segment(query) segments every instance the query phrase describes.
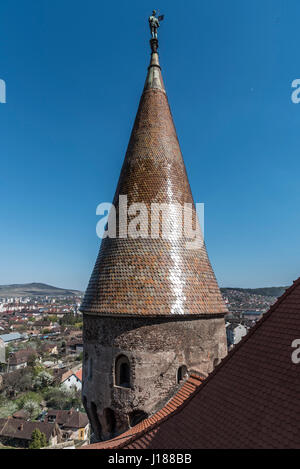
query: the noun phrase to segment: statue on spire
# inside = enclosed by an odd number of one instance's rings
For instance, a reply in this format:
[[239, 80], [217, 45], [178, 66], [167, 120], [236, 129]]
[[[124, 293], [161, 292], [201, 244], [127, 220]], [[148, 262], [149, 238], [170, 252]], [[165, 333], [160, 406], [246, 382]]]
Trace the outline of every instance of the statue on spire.
[[157, 31], [160, 26], [160, 24], [158, 19], [156, 16], [156, 10], [153, 10], [153, 12], [151, 16], [149, 18], [149, 22], [151, 34], [153, 39], [157, 39]]
[[161, 22], [164, 18], [164, 15], [162, 15], [157, 18], [156, 15], [156, 10], [153, 10], [152, 15], [150, 16], [148, 21], [149, 21], [150, 28], [152, 39], [157, 39], [157, 31], [160, 26], [160, 20]]

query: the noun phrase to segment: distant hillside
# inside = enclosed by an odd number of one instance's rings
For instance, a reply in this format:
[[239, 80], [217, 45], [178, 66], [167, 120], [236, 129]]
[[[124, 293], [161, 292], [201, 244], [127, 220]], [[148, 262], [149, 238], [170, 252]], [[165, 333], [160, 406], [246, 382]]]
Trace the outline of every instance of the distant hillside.
[[75, 296], [81, 294], [81, 292], [76, 290], [71, 290], [59, 288], [52, 286], [40, 283], [31, 283], [29, 284], [22, 284], [4, 285], [0, 286], [0, 297], [6, 297], [41, 296]]
[[232, 291], [233, 290], [239, 292], [257, 295], [272, 297], [279, 297], [285, 292], [288, 287], [271, 287], [252, 289], [236, 288], [232, 288], [226, 287], [228, 288], [221, 288], [221, 292], [224, 293], [228, 293], [228, 291]]
[[268, 310], [275, 302], [277, 298], [281, 296], [285, 291], [288, 287], [268, 287], [264, 288], [251, 289], [235, 288], [220, 288], [224, 299], [227, 304], [229, 311], [233, 312], [250, 311], [259, 311], [264, 312]]

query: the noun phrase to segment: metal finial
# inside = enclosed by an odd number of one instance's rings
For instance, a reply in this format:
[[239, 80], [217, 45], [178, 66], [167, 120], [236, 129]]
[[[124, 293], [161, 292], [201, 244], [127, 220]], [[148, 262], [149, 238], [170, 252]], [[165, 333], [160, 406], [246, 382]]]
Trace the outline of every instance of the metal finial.
[[150, 44], [152, 53], [157, 53], [159, 43], [158, 45], [158, 39], [153, 38], [150, 40]]

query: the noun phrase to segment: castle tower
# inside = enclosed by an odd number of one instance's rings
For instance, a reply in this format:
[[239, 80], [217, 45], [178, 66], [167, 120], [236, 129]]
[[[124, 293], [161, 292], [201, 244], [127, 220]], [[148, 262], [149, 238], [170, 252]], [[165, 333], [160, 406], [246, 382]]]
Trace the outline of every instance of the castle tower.
[[[227, 353], [224, 316], [227, 312], [203, 242], [198, 249], [187, 249], [186, 239], [177, 237], [149, 236], [150, 227], [137, 238], [127, 237], [123, 230], [124, 221], [119, 202], [119, 196], [127, 196], [128, 207], [135, 203], [143, 203], [151, 214], [151, 204], [189, 204], [195, 222], [195, 207], [171, 113], [162, 77], [157, 49], [158, 45], [157, 39], [151, 39], [151, 59], [145, 84], [114, 199], [117, 217], [116, 237], [104, 238], [81, 308], [84, 317], [83, 400], [97, 441], [110, 438], [126, 430], [142, 419], [154, 413], [168, 401], [191, 369], [207, 375]], [[168, 219], [179, 226], [183, 222], [175, 210]], [[129, 213], [125, 221], [128, 226], [133, 217]]]

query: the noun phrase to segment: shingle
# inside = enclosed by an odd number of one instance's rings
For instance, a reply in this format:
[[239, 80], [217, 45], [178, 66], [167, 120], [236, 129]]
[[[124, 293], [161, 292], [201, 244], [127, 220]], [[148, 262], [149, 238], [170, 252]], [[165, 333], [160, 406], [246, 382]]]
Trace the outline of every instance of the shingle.
[[[80, 310], [88, 314], [111, 315], [166, 316], [171, 315], [206, 315], [225, 314], [227, 310], [222, 297], [204, 245], [199, 249], [190, 249], [186, 247], [187, 238], [167, 239], [150, 237], [151, 231], [149, 222], [147, 238], [108, 238], [103, 239], [97, 260]], [[185, 203], [191, 204], [194, 223], [196, 218], [196, 211], [186, 171], [162, 78], [156, 54], [152, 58], [145, 87], [141, 99], [113, 202], [117, 212], [117, 236], [119, 232], [119, 195], [127, 195], [128, 207], [134, 203], [145, 203], [150, 218], [152, 203], [180, 204], [183, 209]], [[170, 218], [178, 227], [183, 224], [179, 215], [175, 211]], [[158, 76], [153, 81], [153, 72]], [[128, 215], [127, 222], [131, 221], [132, 217]]]

